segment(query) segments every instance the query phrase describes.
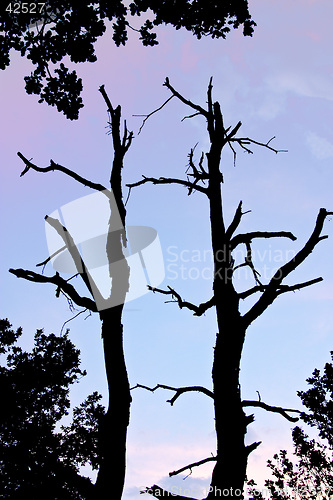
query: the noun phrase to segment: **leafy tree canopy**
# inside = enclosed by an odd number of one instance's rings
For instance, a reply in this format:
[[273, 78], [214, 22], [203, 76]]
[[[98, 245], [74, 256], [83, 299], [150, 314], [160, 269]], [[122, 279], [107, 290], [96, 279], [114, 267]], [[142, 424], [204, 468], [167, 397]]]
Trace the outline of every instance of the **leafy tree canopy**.
[[[293, 497], [302, 500], [324, 500], [332, 498], [333, 490], [333, 364], [327, 362], [322, 373], [317, 368], [307, 380], [310, 387], [307, 391], [299, 391], [298, 394], [308, 411], [300, 413], [302, 421], [317, 429], [320, 440], [310, 438], [300, 426], [294, 427], [292, 434], [296, 461], [289, 458], [286, 450], [282, 450], [268, 461], [268, 466], [271, 470], [274, 479], [266, 480], [265, 485], [273, 500], [288, 500]], [[251, 480], [248, 484], [252, 487], [252, 500], [263, 498], [262, 494], [255, 489], [255, 483]], [[333, 361], [333, 350], [330, 355]]]
[[34, 347], [30, 353], [17, 346], [17, 341], [22, 333], [22, 329], [12, 330], [9, 320], [0, 320], [0, 352], [7, 358], [0, 368], [0, 391], [2, 403], [0, 422], [0, 498], [46, 500], [83, 499], [87, 497], [92, 486], [90, 479], [79, 475], [79, 467], [88, 463], [94, 468], [98, 467], [97, 432], [99, 419], [104, 413], [104, 408], [98, 402], [102, 397], [96, 392], [88, 396], [80, 406], [74, 409], [72, 421], [69, 426], [60, 425], [60, 421], [68, 412], [70, 405], [68, 388], [86, 374], [79, 367], [80, 362], [79, 353], [68, 337], [68, 332], [60, 338], [53, 334], [45, 335], [42, 330], [37, 330], [34, 340]]
[[129, 4], [123, 0], [101, 0], [97, 1], [83, 0], [76, 2], [61, 0], [46, 3], [28, 4], [9, 3], [0, 15], [0, 69], [5, 69], [10, 63], [10, 49], [15, 49], [32, 61], [35, 68], [31, 75], [25, 77], [27, 94], [36, 94], [40, 96], [39, 102], [46, 102], [65, 114], [68, 119], [76, 119], [83, 104], [80, 94], [83, 88], [82, 83], [75, 70], [70, 72], [62, 61], [67, 55], [73, 63], [89, 61], [93, 63], [97, 59], [94, 48], [95, 41], [106, 32], [106, 21], [112, 21], [113, 39], [117, 46], [126, 44], [131, 17], [139, 16], [143, 13], [148, 13], [145, 20], [138, 30], [143, 45], [152, 46], [158, 43], [154, 27], [163, 24], [170, 24], [178, 30], [183, 27], [190, 31], [199, 39], [203, 36], [210, 36], [214, 38], [225, 38], [231, 27], [236, 28], [242, 25], [244, 35], [252, 35], [255, 24], [249, 13], [247, 0], [135, 0]]

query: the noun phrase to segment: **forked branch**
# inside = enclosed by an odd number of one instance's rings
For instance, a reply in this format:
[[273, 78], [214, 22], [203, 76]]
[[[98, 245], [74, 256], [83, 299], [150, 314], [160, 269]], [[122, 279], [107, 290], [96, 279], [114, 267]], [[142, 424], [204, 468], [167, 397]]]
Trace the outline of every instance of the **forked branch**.
[[[244, 323], [246, 327], [262, 314], [266, 309], [275, 299], [278, 295], [284, 291], [290, 291], [290, 288], [285, 288], [281, 286], [282, 281], [293, 271], [310, 255], [317, 244], [322, 240], [327, 238], [327, 236], [321, 234], [326, 217], [333, 214], [333, 212], [329, 212], [325, 209], [321, 208], [317, 217], [314, 230], [308, 240], [300, 251], [289, 261], [278, 269], [269, 282], [265, 287], [263, 294], [247, 313], [243, 317]], [[299, 289], [322, 280], [318, 278], [302, 284], [298, 287]], [[294, 286], [295, 290], [298, 286]]]
[[242, 216], [249, 212], [250, 211], [242, 212], [242, 201], [240, 201], [238, 206], [236, 210], [232, 221], [226, 231], [226, 241], [229, 241], [237, 228], [239, 225], [241, 221]]
[[296, 413], [300, 414], [302, 412], [301, 411], [294, 409], [285, 408], [274, 406], [269, 405], [261, 401], [249, 400], [245, 400], [243, 401], [242, 402], [242, 406], [245, 407], [259, 407], [264, 409], [267, 411], [281, 414], [286, 419], [291, 422], [296, 422], [300, 419], [297, 417], [293, 417], [287, 414], [290, 413]]
[[51, 159], [49, 167], [39, 167], [26, 158], [22, 153], [18, 152], [17, 154], [24, 163], [25, 167], [20, 175], [21, 177], [27, 173], [30, 169], [34, 170], [38, 172], [45, 173], [55, 171], [59, 171], [64, 173], [78, 182], [85, 186], [98, 191], [107, 191], [106, 187], [98, 183], [95, 183], [81, 176], [70, 169], [56, 163]]
[[155, 185], [158, 184], [176, 184], [184, 186], [189, 189], [189, 195], [194, 190], [207, 194], [207, 189], [201, 186], [199, 186], [191, 182], [180, 179], [160, 177], [161, 178], [154, 178], [142, 176], [142, 180], [138, 181], [134, 183], [127, 184], [125, 185], [131, 189], [138, 186], [142, 185], [146, 183], [151, 183]]
[[93, 296], [92, 281], [84, 262], [74, 241], [72, 237], [67, 228], [62, 225], [59, 220], [46, 215], [45, 220], [50, 226], [54, 228], [65, 244], [67, 249], [71, 256], [74, 262], [77, 272], [81, 275], [82, 279], [90, 292]]
[[141, 132], [147, 120], [154, 114], [162, 109], [174, 96], [173, 95], [167, 99], [163, 104], [156, 109], [146, 115], [136, 114], [132, 116], [139, 117], [144, 117], [143, 121], [139, 129], [138, 134], [138, 136]]
[[214, 395], [213, 392], [206, 388], [201, 386], [192, 386], [176, 388], [174, 387], [161, 384], [157, 384], [156, 386], [152, 388], [141, 384], [137, 384], [137, 385], [131, 388], [131, 390], [138, 388], [141, 388], [153, 392], [159, 388], [167, 390], [174, 391], [175, 395], [171, 399], [167, 400], [172, 406], [177, 399], [178, 399], [181, 394], [188, 392], [200, 392], [214, 399]]
[[[293, 285], [280, 285], [277, 290], [276, 293], [277, 296], [283, 293], [291, 291], [295, 292], [295, 291], [312, 285], [323, 281], [323, 277], [320, 277], [304, 282]], [[257, 285], [246, 291], [238, 293], [239, 299], [244, 299], [253, 294], [259, 292], [263, 292], [267, 289], [268, 285]]]
[[192, 468], [202, 465], [209, 462], [216, 461], [217, 459], [217, 457], [215, 456], [211, 456], [196, 462], [192, 463], [177, 470], [169, 473], [169, 477], [171, 477], [179, 474], [185, 471], [185, 470], [189, 470], [192, 471]]
[[252, 259], [252, 251], [251, 246], [249, 242], [246, 242], [247, 254], [246, 254], [244, 263], [238, 265], [233, 268], [233, 272], [238, 269], [245, 266], [251, 267], [250, 268], [253, 274], [255, 282], [260, 286], [262, 285], [262, 284], [259, 279], [260, 274], [255, 268]]
[[163, 85], [167, 87], [171, 92], [173, 96], [177, 97], [181, 102], [195, 110], [197, 113], [201, 114], [208, 119], [209, 111], [206, 110], [200, 106], [185, 98], [177, 91], [174, 88], [170, 83], [169, 79], [167, 76]]
[[56, 295], [58, 298], [61, 290], [65, 295], [69, 296], [72, 301], [77, 305], [93, 312], [97, 312], [96, 302], [90, 298], [86, 297], [80, 296], [74, 287], [67, 281], [60, 276], [57, 271], [54, 276], [49, 277], [29, 270], [19, 269], [9, 269], [9, 272], [13, 274], [18, 278], [23, 278], [29, 281], [37, 283], [49, 283], [54, 285], [57, 287], [56, 291]]
[[180, 309], [185, 308], [194, 311], [194, 316], [200, 316], [204, 314], [207, 310], [215, 305], [215, 300], [213, 296], [209, 301], [202, 303], [198, 306], [182, 299], [180, 295], [173, 289], [168, 285], [168, 290], [164, 290], [153, 287], [148, 284], [148, 289], [151, 291], [156, 292], [167, 295], [171, 295], [175, 300], [169, 301], [178, 303]]
[[288, 238], [294, 241], [298, 238], [288, 231], [254, 231], [243, 234], [238, 234], [231, 239], [230, 245], [232, 250], [236, 248], [240, 244], [251, 243], [253, 239], [262, 238], [272, 238], [281, 237]]

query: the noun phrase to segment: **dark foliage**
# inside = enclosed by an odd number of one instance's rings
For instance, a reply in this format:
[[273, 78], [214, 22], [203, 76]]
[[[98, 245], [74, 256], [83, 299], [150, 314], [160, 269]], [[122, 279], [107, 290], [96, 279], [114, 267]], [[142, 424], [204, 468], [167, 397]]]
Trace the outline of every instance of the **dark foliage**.
[[[214, 38], [224, 38], [231, 28], [237, 28], [242, 25], [244, 35], [252, 35], [255, 23], [251, 20], [247, 0], [159, 0], [134, 0], [127, 9], [123, 0], [108, 0], [71, 2], [64, 0], [42, 4], [27, 4], [37, 6], [34, 12], [24, 12], [22, 7], [15, 12], [13, 3], [7, 3], [11, 6], [0, 13], [0, 69], [5, 69], [10, 63], [10, 48], [15, 49], [32, 61], [35, 68], [31, 75], [25, 77], [27, 93], [40, 95], [40, 102], [46, 102], [64, 113], [67, 118], [76, 120], [83, 103], [80, 94], [82, 90], [82, 82], [75, 71], [70, 72], [63, 63], [57, 66], [67, 55], [73, 63], [97, 61], [94, 46], [97, 39], [105, 33], [107, 20], [112, 22], [113, 40], [117, 46], [126, 44], [128, 37], [127, 31], [130, 26], [130, 16], [139, 16], [143, 13], [149, 12], [138, 31], [144, 46], [152, 46], [158, 43], [154, 27], [163, 24], [170, 24], [178, 30], [183, 27], [194, 34], [199, 39], [203, 36], [210, 36]], [[46, 5], [42, 10], [41, 5]]]
[[[333, 488], [333, 369], [332, 363], [326, 363], [322, 375], [319, 369], [314, 370], [312, 376], [307, 379], [310, 389], [298, 392], [303, 404], [307, 409], [309, 413], [301, 412], [301, 419], [317, 430], [320, 440], [312, 439], [298, 426], [294, 428], [292, 434], [296, 461], [289, 458], [286, 450], [282, 450], [268, 461], [268, 466], [271, 470], [274, 479], [266, 480], [265, 485], [273, 500], [287, 500], [291, 498], [321, 500], [332, 498]], [[251, 480], [252, 492], [252, 499], [259, 499], [263, 498], [255, 488], [255, 483]], [[333, 351], [331, 355], [333, 360]]]
[[16, 332], [11, 329], [11, 325], [7, 319], [0, 321], [0, 345], [1, 353], [6, 355], [6, 361], [0, 369], [0, 386], [2, 405], [0, 424], [0, 498], [23, 499], [27, 498], [49, 500], [83, 499], [87, 498], [92, 487], [91, 480], [79, 474], [79, 467], [88, 463], [95, 469], [98, 465], [97, 440], [98, 419], [104, 414], [104, 409], [98, 402], [101, 396], [94, 392], [78, 407], [73, 410], [73, 420], [69, 426], [60, 426], [59, 421], [67, 415], [70, 407], [69, 387], [86, 374], [79, 367], [80, 361], [79, 352], [68, 338], [68, 331], [63, 337], [58, 337], [53, 334], [45, 335], [41, 329], [36, 331], [33, 350], [29, 353], [15, 344], [23, 331], [20, 327]]
[[[332, 363], [326, 363], [322, 376], [318, 369], [315, 369], [311, 377], [307, 379], [307, 381], [311, 387], [306, 391], [299, 391], [298, 394], [301, 399], [303, 404], [311, 413], [302, 413], [302, 419], [311, 426], [317, 428], [319, 432], [319, 436], [323, 439], [327, 440], [331, 449], [333, 450], [333, 367]], [[331, 355], [333, 361], [333, 352], [332, 350]]]

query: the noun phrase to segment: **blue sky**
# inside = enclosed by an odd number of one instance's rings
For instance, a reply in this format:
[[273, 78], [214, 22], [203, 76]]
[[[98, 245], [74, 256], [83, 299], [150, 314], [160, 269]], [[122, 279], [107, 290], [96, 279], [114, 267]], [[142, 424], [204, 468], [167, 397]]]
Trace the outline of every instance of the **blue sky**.
[[[152, 48], [141, 47], [133, 31], [126, 47], [117, 49], [107, 36], [97, 44], [98, 62], [76, 68], [83, 80], [85, 105], [77, 122], [69, 122], [52, 108], [37, 103], [37, 98], [25, 95], [23, 78], [29, 71], [29, 63], [14, 55], [12, 66], [0, 75], [1, 143], [1, 314], [8, 317], [15, 327], [23, 325], [25, 346], [30, 346], [35, 329], [44, 327], [46, 332], [59, 332], [64, 322], [72, 317], [65, 299], [56, 299], [52, 287], [18, 280], [7, 272], [10, 267], [30, 269], [48, 256], [43, 216], [91, 192], [60, 173], [39, 174], [33, 171], [20, 178], [23, 166], [16, 153], [21, 152], [40, 166], [48, 166], [50, 158], [97, 182], [107, 183], [112, 157], [112, 145], [106, 129], [107, 115], [98, 87], [104, 83], [113, 105], [121, 104], [128, 127], [134, 131], [135, 138], [127, 156], [123, 175], [124, 183], [139, 180], [141, 175], [185, 177], [188, 150], [197, 143], [197, 159], [208, 146], [205, 124], [201, 117], [180, 121], [190, 111], [174, 99], [157, 114], [152, 116], [138, 136], [141, 119], [132, 115], [150, 113], [170, 96], [162, 81], [168, 76], [172, 85], [192, 100], [204, 106], [209, 78], [213, 76], [214, 98], [220, 101], [226, 124], [234, 126], [240, 119], [243, 123], [240, 134], [265, 142], [275, 135], [274, 145], [289, 152], [277, 154], [258, 148], [252, 156], [239, 151], [235, 168], [231, 152], [226, 152], [222, 160], [225, 220], [230, 221], [240, 200], [245, 210], [252, 210], [243, 218], [241, 230], [290, 230], [297, 236], [297, 241], [268, 240], [254, 247], [255, 264], [266, 278], [289, 256], [300, 248], [312, 231], [319, 208], [333, 209], [332, 191], [333, 129], [332, 33], [331, 26], [333, 10], [330, 0], [250, 0], [249, 7], [257, 26], [253, 38], [244, 38], [240, 31], [231, 32], [226, 40], [195, 39], [187, 32], [163, 28], [158, 31], [160, 45]], [[300, 407], [296, 391], [305, 388], [305, 379], [328, 360], [332, 344], [332, 303], [333, 295], [332, 248], [332, 222], [327, 220], [324, 233], [331, 237], [321, 242], [310, 257], [287, 281], [291, 284], [322, 276], [324, 281], [305, 290], [281, 296], [248, 330], [241, 372], [244, 398], [255, 399], [259, 390], [263, 401], [275, 405]], [[133, 395], [128, 444], [128, 464], [124, 500], [139, 499], [139, 487], [156, 483], [166, 487], [206, 488], [210, 483], [211, 465], [195, 469], [189, 478], [167, 478], [169, 472], [215, 453], [214, 422], [211, 401], [203, 395], [186, 394], [172, 406], [165, 402], [171, 395], [165, 391], [152, 393], [136, 390]], [[216, 324], [213, 310], [198, 318], [172, 304], [164, 304], [164, 296], [148, 294], [126, 305], [124, 317], [125, 352], [131, 385], [160, 383], [175, 386], [200, 384], [209, 388]], [[164, 256], [166, 276], [162, 286], [172, 285], [186, 300], [199, 304], [211, 297], [208, 212], [207, 201], [198, 193], [190, 197], [182, 187], [145, 185], [132, 191], [128, 204], [128, 225], [149, 225], [158, 231]], [[69, 324], [71, 338], [81, 350], [83, 364], [89, 375], [72, 391], [73, 403], [79, 403], [89, 392], [106, 390], [99, 320], [83, 314]], [[259, 480], [266, 477], [265, 463], [279, 448], [290, 446], [290, 424], [280, 416], [257, 410], [255, 423], [249, 427], [248, 442], [262, 440], [262, 445], [250, 456], [249, 475]], [[253, 286], [252, 277], [241, 274], [238, 289]], [[251, 304], [245, 302], [241, 307], [244, 312]]]

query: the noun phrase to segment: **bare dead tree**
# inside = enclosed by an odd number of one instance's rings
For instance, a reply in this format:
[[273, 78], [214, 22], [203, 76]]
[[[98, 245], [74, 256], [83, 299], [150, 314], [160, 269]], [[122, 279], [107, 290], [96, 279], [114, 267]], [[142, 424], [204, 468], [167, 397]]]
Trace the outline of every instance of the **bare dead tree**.
[[[322, 234], [325, 218], [332, 213], [323, 208], [320, 209], [311, 235], [303, 247], [299, 249], [295, 256], [280, 267], [267, 283], [262, 283], [252, 260], [252, 242], [257, 239], [282, 238], [297, 240], [292, 233], [284, 231], [258, 231], [235, 234], [245, 213], [242, 209], [242, 201], [240, 201], [230, 224], [226, 227], [222, 204], [222, 193], [223, 175], [221, 169], [221, 153], [224, 148], [231, 147], [235, 160], [238, 147], [250, 154], [254, 146], [259, 146], [278, 153], [271, 143], [272, 139], [267, 142], [259, 142], [247, 137], [239, 137], [237, 134], [241, 126], [241, 121], [233, 128], [225, 127], [219, 103], [212, 100], [212, 78], [209, 83], [207, 95], [207, 107], [203, 107], [187, 99], [174, 88], [167, 77], [164, 85], [170, 92], [172, 97], [176, 98], [192, 111], [186, 118], [201, 116], [206, 120], [210, 148], [206, 154], [201, 156], [197, 166], [194, 161], [193, 148], [189, 154], [189, 166], [186, 179], [163, 177], [157, 178], [147, 177], [128, 185], [130, 189], [146, 184], [174, 184], [187, 187], [189, 195], [196, 192], [208, 198], [210, 215], [211, 243], [214, 262], [213, 295], [209, 300], [199, 305], [183, 300], [179, 292], [169, 287], [165, 290], [153, 288], [151, 290], [171, 297], [171, 302], [175, 302], [180, 308], [192, 310], [195, 315], [200, 316], [210, 308], [215, 308], [217, 321], [217, 332], [212, 371], [213, 391], [197, 386], [176, 388], [160, 384], [152, 388], [138, 385], [152, 391], [161, 388], [174, 391], [174, 396], [168, 400], [172, 405], [182, 394], [191, 391], [198, 391], [213, 399], [215, 414], [215, 424], [217, 440], [217, 449], [216, 456], [200, 460], [171, 473], [173, 475], [211, 460], [215, 462], [209, 493], [207, 499], [224, 496], [235, 499], [243, 498], [244, 485], [249, 454], [259, 446], [261, 442], [255, 442], [249, 445], [244, 444], [248, 425], [254, 420], [254, 416], [245, 414], [244, 409], [250, 407], [259, 407], [271, 412], [278, 413], [293, 423], [297, 418], [289, 415], [298, 411], [267, 404], [261, 401], [242, 400], [240, 382], [240, 365], [244, 342], [247, 329], [281, 294], [310, 286], [321, 281], [321, 276], [308, 281], [291, 285], [284, 284], [284, 280], [309, 256], [319, 242], [328, 237]], [[244, 265], [251, 269], [255, 284], [252, 288], [237, 293], [235, 286], [235, 269]], [[233, 251], [240, 245], [245, 245], [247, 253], [243, 264], [235, 266]], [[244, 314], [240, 314], [240, 301], [258, 293], [258, 299]], [[172, 495], [156, 485], [144, 490], [157, 498]], [[154, 112], [145, 116], [145, 122]], [[184, 497], [171, 494], [176, 498], [183, 499]]]
[[[132, 143], [133, 133], [128, 131], [125, 120], [123, 132], [121, 134], [121, 106], [113, 107], [104, 87], [99, 89], [106, 104], [110, 119], [110, 124], [114, 153], [108, 189], [104, 186], [84, 178], [70, 169], [51, 161], [48, 167], [39, 167], [26, 158], [23, 154], [18, 153], [25, 166], [21, 176], [32, 170], [43, 173], [59, 171], [83, 185], [95, 191], [102, 192], [109, 198], [110, 214], [106, 248], [106, 252], [109, 265], [109, 274], [112, 281], [110, 295], [105, 301], [99, 291], [69, 231], [56, 219], [46, 216], [46, 220], [60, 236], [63, 240], [64, 246], [59, 250], [67, 249], [74, 262], [76, 269], [87, 289], [88, 296], [81, 296], [71, 283], [60, 276], [58, 272], [50, 276], [23, 269], [10, 269], [9, 271], [17, 277], [37, 283], [48, 283], [56, 286], [56, 298], [63, 294], [70, 303], [100, 315], [106, 373], [108, 385], [108, 408], [103, 421], [100, 422], [99, 452], [101, 461], [97, 479], [93, 492], [93, 498], [110, 498], [110, 479], [112, 475], [112, 499], [121, 500], [125, 476], [125, 462], [127, 427], [129, 423], [131, 396], [123, 349], [123, 335], [122, 314], [126, 296], [129, 288], [129, 268], [123, 251], [126, 246], [126, 211], [123, 200], [122, 181], [122, 171], [125, 155]], [[52, 259], [50, 257], [40, 264], [44, 266]], [[118, 228], [120, 215], [122, 229]], [[117, 261], [116, 267], [110, 264]], [[102, 300], [106, 303], [101, 307]]]

